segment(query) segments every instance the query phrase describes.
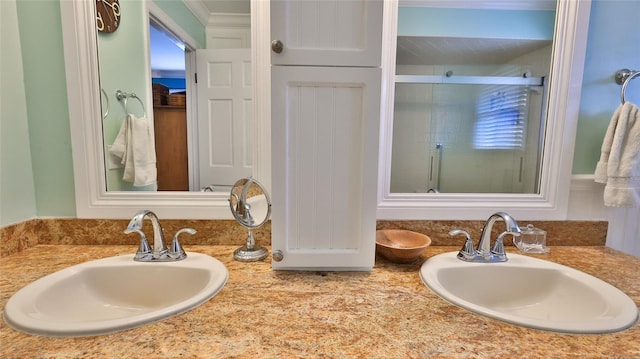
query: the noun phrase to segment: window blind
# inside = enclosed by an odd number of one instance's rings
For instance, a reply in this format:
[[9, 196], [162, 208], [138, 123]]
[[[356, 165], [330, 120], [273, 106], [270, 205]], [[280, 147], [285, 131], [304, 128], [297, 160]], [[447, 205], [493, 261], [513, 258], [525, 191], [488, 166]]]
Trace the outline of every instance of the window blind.
[[526, 128], [528, 108], [528, 86], [500, 85], [489, 85], [483, 87], [479, 92], [476, 108], [476, 121], [474, 131], [474, 148], [479, 149], [524, 149], [526, 141]]

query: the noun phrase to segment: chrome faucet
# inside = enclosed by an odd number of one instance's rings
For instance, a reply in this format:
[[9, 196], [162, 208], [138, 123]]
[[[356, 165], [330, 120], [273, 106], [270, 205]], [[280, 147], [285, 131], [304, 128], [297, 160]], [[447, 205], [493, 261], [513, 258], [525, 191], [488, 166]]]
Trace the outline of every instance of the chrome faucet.
[[[133, 217], [124, 231], [125, 234], [138, 233], [141, 237], [139, 248], [134, 258], [135, 261], [149, 262], [153, 261], [157, 262], [176, 261], [185, 259], [187, 255], [179, 243], [178, 238], [181, 233], [195, 234], [196, 230], [189, 228], [180, 229], [174, 236], [170, 248], [166, 246], [162, 227], [156, 214], [149, 210], [142, 210]], [[149, 244], [143, 231], [142, 232], [144, 218], [150, 219], [153, 227], [153, 248], [150, 248]]]
[[[466, 239], [465, 243], [457, 256], [460, 260], [471, 262], [503, 262], [508, 261], [504, 247], [504, 238], [506, 235], [519, 236], [521, 231], [515, 219], [505, 212], [498, 212], [491, 215], [485, 223], [481, 235], [480, 241], [476, 250], [473, 246], [473, 242], [468, 233], [460, 229], [452, 230], [449, 234], [453, 236], [460, 234], [466, 235]], [[501, 218], [505, 223], [505, 231], [500, 234], [492, 248], [490, 244], [492, 228], [495, 222]]]

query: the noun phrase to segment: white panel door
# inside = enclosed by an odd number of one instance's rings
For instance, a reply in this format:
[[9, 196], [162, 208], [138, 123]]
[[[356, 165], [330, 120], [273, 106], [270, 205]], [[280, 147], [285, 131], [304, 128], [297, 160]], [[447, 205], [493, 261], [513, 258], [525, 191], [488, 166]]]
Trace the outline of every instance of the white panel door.
[[218, 50], [196, 50], [197, 74], [198, 118], [199, 168], [201, 186], [216, 185], [233, 185], [238, 179], [252, 175], [252, 149], [253, 117], [250, 49], [230, 49]]
[[272, 66], [272, 250], [283, 254], [283, 260], [273, 262], [273, 269], [291, 269], [372, 270], [375, 260], [376, 200], [379, 125], [380, 68], [351, 68]]
[[271, 0], [271, 41], [279, 41], [284, 45], [281, 53], [272, 52], [272, 65], [298, 65], [379, 67], [381, 62], [382, 14], [383, 0], [339, 0], [299, 1]]

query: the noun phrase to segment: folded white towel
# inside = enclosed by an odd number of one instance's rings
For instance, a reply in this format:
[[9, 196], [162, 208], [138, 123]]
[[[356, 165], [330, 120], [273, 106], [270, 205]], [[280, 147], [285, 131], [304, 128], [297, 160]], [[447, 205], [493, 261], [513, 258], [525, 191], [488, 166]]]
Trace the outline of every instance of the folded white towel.
[[604, 138], [601, 150], [601, 157], [597, 165], [595, 173], [595, 182], [606, 183], [604, 193], [604, 205], [612, 207], [640, 207], [640, 109], [632, 103], [627, 101], [616, 110], [612, 118]]
[[130, 114], [125, 119], [113, 144], [108, 146], [109, 158], [109, 169], [120, 168], [124, 167], [123, 177], [123, 181], [132, 182], [134, 186], [145, 186], [155, 184], [157, 180], [157, 175], [155, 149], [154, 137], [149, 122], [146, 118], [138, 118]]
[[122, 168], [124, 165], [124, 155], [126, 151], [127, 143], [127, 132], [129, 117], [127, 116], [123, 121], [120, 128], [118, 133], [112, 145], [108, 145], [108, 149], [107, 166], [109, 170], [113, 169]]
[[125, 119], [126, 126], [125, 137], [126, 144], [122, 159], [122, 165], [124, 166], [124, 170], [122, 180], [126, 182], [134, 182], [135, 178], [135, 172], [133, 154], [134, 154], [133, 145], [133, 138], [134, 138], [132, 126], [133, 115], [128, 115]]
[[148, 119], [144, 118], [140, 118], [130, 115], [131, 117], [133, 147], [134, 186], [145, 186], [155, 184], [157, 180], [156, 158], [154, 136]]

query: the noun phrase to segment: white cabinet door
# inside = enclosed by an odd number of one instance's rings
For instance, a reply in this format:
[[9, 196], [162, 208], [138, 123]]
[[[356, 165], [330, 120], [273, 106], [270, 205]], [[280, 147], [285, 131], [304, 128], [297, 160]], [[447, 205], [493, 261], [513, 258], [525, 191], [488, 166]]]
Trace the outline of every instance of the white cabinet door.
[[237, 179], [250, 176], [252, 172], [252, 150], [253, 117], [250, 49], [226, 49], [222, 50], [207, 49], [196, 51], [196, 56], [198, 79], [197, 87], [198, 99], [198, 116], [199, 170], [200, 186], [217, 185], [233, 185]]
[[380, 67], [381, 58], [382, 18], [383, 0], [339, 0], [301, 1], [271, 0], [271, 39], [282, 43], [281, 53], [271, 52], [272, 65], [299, 65]]
[[272, 66], [272, 251], [282, 253], [282, 261], [272, 261], [274, 269], [372, 270], [375, 260], [376, 196], [380, 107], [380, 68], [305, 67], [299, 66]]

